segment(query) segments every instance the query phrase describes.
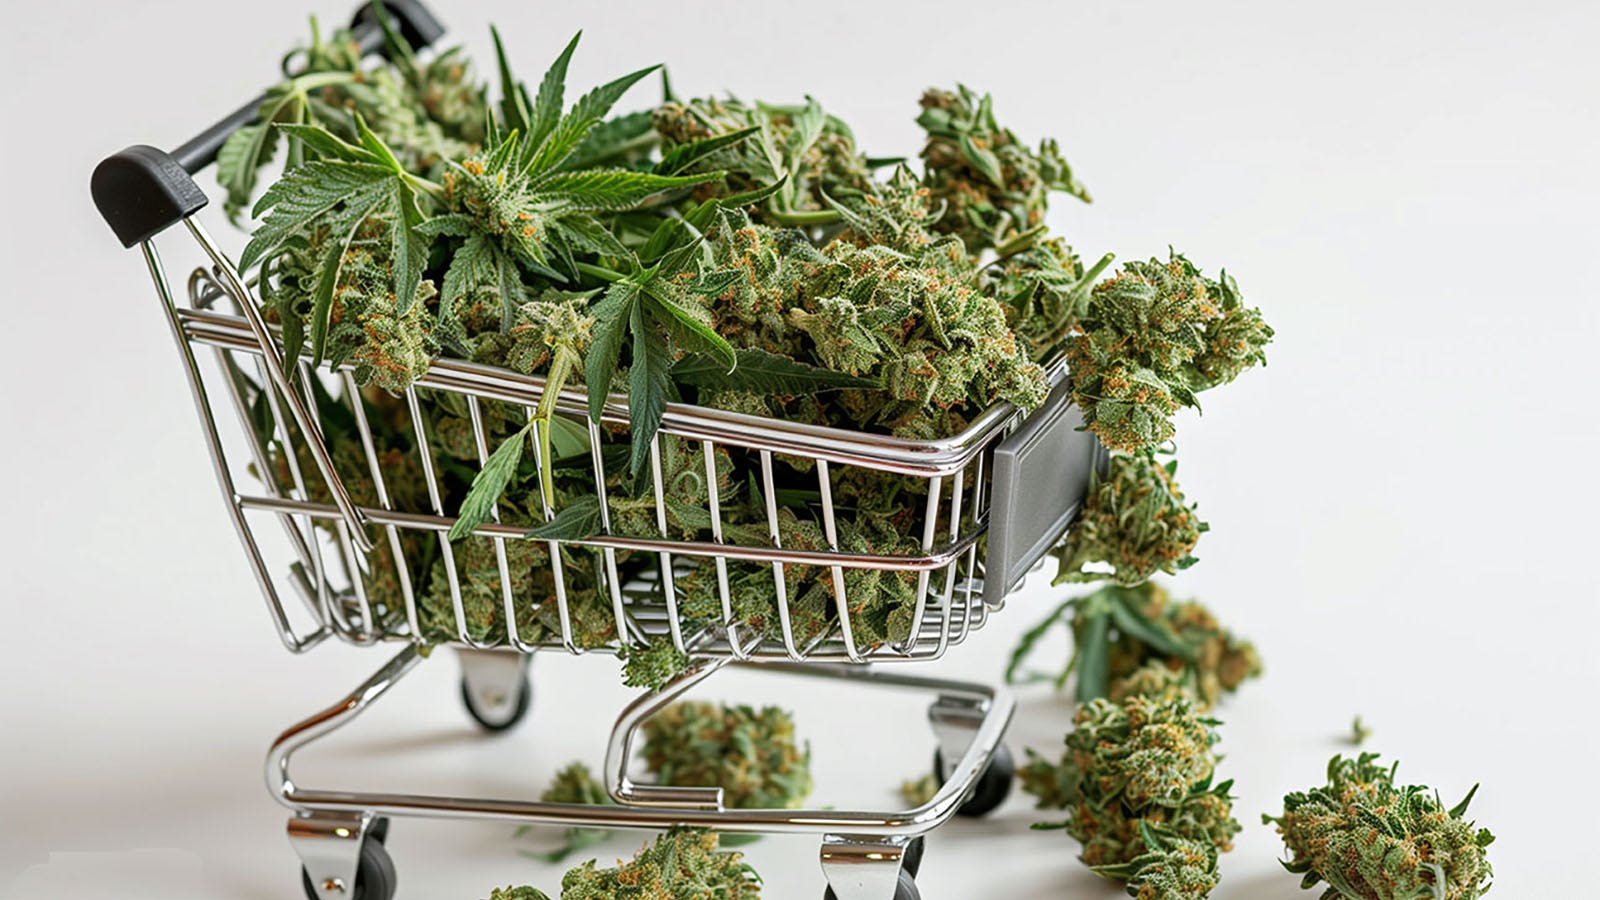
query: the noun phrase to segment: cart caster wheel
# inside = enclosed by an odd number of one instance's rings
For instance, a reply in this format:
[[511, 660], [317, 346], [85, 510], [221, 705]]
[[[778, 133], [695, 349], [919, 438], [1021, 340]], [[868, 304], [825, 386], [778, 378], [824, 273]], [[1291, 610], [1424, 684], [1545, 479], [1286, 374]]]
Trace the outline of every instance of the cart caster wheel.
[[390, 819], [387, 817], [375, 817], [367, 829], [367, 836], [381, 844], [386, 844], [390, 826]]
[[925, 840], [923, 836], [917, 836], [907, 845], [902, 860], [902, 869], [914, 877], [919, 873], [925, 850]]
[[525, 673], [521, 678], [517, 701], [514, 707], [508, 711], [493, 711], [482, 708], [465, 678], [461, 679], [461, 693], [463, 704], [470, 717], [486, 732], [495, 733], [506, 731], [516, 726], [526, 715], [531, 707], [532, 691], [530, 680]]
[[[997, 747], [985, 771], [980, 775], [972, 795], [957, 811], [958, 815], [974, 818], [984, 816], [996, 809], [1006, 800], [1011, 790], [1015, 773], [1014, 761], [1007, 747], [1003, 744]], [[942, 751], [936, 750], [934, 760], [934, 775], [942, 786], [945, 780]]]
[[302, 867], [302, 886], [308, 900], [328, 900], [335, 897], [344, 900], [392, 900], [396, 892], [397, 878], [393, 862], [383, 843], [369, 836], [362, 842], [354, 888], [348, 895], [340, 888], [333, 891], [319, 891], [306, 870]]
[[[893, 900], [921, 900], [921, 894], [912, 874], [902, 867], [899, 875]], [[831, 886], [825, 890], [824, 900], [839, 900]]]

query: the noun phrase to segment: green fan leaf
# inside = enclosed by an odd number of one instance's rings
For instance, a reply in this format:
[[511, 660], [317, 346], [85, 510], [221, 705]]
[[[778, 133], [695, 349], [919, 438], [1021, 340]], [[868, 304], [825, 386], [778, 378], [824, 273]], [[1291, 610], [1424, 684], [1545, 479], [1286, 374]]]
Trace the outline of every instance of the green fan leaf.
[[515, 473], [521, 459], [524, 444], [533, 426], [531, 422], [508, 438], [487, 458], [462, 503], [459, 516], [448, 533], [448, 540], [455, 541], [469, 534], [475, 529], [492, 518], [493, 512]]
[[632, 451], [630, 467], [635, 477], [640, 473], [649, 457], [649, 451], [664, 415], [670, 378], [671, 358], [664, 335], [648, 321], [642, 303], [632, 305], [630, 321], [633, 351], [629, 371], [629, 404]]
[[532, 539], [563, 541], [583, 540], [601, 532], [602, 528], [601, 510], [598, 498], [592, 495], [586, 495], [571, 502], [547, 522], [528, 531], [525, 536]]
[[541, 180], [536, 186], [541, 197], [563, 200], [577, 208], [600, 211], [619, 211], [637, 208], [652, 198], [671, 190], [700, 184], [720, 178], [722, 173], [688, 176], [669, 176], [618, 169], [592, 169], [579, 171], [555, 173]]

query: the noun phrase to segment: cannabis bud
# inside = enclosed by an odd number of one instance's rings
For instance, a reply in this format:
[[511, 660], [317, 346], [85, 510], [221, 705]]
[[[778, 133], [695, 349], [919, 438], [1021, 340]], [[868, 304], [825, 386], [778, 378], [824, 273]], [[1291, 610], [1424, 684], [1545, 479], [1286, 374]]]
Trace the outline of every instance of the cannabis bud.
[[1265, 363], [1263, 347], [1274, 334], [1256, 310], [1244, 308], [1235, 283], [1224, 274], [1220, 282], [1207, 279], [1184, 256], [1174, 253], [1168, 261], [1128, 262], [1117, 275], [1095, 286], [1066, 351], [1073, 379], [1073, 394], [1087, 425], [1109, 448], [1131, 452], [1155, 447], [1173, 437], [1171, 417], [1180, 406], [1199, 407], [1196, 392], [1228, 382], [1250, 366]]
[[1336, 756], [1329, 762], [1326, 785], [1285, 796], [1282, 817], [1262, 816], [1265, 823], [1276, 824], [1292, 857], [1284, 866], [1291, 873], [1304, 874], [1303, 889], [1327, 882], [1323, 900], [1408, 900], [1425, 897], [1440, 900], [1473, 900], [1488, 893], [1492, 871], [1485, 852], [1494, 835], [1463, 818], [1477, 786], [1455, 807], [1445, 810], [1435, 791], [1419, 785], [1396, 787], [1394, 777], [1398, 764], [1385, 768], [1375, 763], [1378, 753], [1363, 753], [1354, 759]]
[[[1214, 721], [1197, 717], [1188, 698], [1160, 701], [1134, 695], [1117, 704], [1101, 698], [1079, 706], [1074, 730], [1066, 736], [1067, 751], [1059, 763], [1052, 763], [1030, 750], [1030, 762], [1018, 772], [1023, 789], [1037, 798], [1039, 808], [1065, 808], [1070, 815], [1064, 823], [1034, 826], [1063, 828], [1083, 844], [1082, 861], [1098, 873], [1120, 881], [1153, 880], [1157, 874], [1141, 875], [1146, 867], [1159, 862], [1167, 872], [1193, 864], [1190, 856], [1169, 860], [1165, 854], [1180, 840], [1213, 850], [1204, 867], [1215, 877], [1215, 851], [1227, 851], [1240, 826], [1231, 814], [1230, 781], [1212, 784], [1216, 762]], [[1158, 859], [1151, 858], [1150, 835], [1160, 835]]]
[[[1094, 473], [1082, 508], [1056, 552], [1060, 567], [1054, 584], [1106, 580], [1122, 585], [1137, 585], [1159, 572], [1173, 574], [1197, 562], [1191, 552], [1209, 526], [1196, 515], [1194, 504], [1188, 504], [1176, 481], [1176, 459], [1162, 465], [1151, 452], [1110, 455], [1107, 473]], [[1110, 572], [1091, 567], [1097, 564], [1109, 564]]]
[[732, 808], [778, 809], [799, 807], [812, 789], [809, 748], [796, 743], [792, 715], [773, 705], [758, 710], [748, 705], [721, 705], [704, 702], [681, 702], [668, 707], [645, 723], [643, 755], [648, 770], [664, 785], [722, 787], [724, 804]]
[[1219, 882], [1216, 847], [1204, 842], [1184, 838], [1171, 829], [1142, 822], [1138, 828], [1146, 850], [1128, 863], [1096, 868], [1097, 874], [1126, 883], [1127, 894], [1144, 900], [1179, 900], [1208, 897]]
[[971, 256], [1003, 244], [1008, 240], [1043, 224], [1050, 191], [1066, 192], [1088, 202], [1088, 192], [1077, 182], [1054, 140], [1043, 141], [1037, 151], [1029, 150], [1011, 131], [996, 124], [990, 95], [979, 95], [963, 85], [955, 92], [928, 90], [921, 99], [922, 112], [917, 120], [928, 135], [922, 154], [932, 198], [946, 207], [946, 213], [934, 227], [961, 238]]
[[674, 828], [637, 852], [633, 859], [614, 868], [600, 869], [592, 860], [566, 873], [562, 881], [561, 900], [683, 900], [687, 898], [716, 898], [720, 900], [752, 900], [759, 897], [760, 877], [738, 851], [718, 851], [718, 836], [711, 831]]

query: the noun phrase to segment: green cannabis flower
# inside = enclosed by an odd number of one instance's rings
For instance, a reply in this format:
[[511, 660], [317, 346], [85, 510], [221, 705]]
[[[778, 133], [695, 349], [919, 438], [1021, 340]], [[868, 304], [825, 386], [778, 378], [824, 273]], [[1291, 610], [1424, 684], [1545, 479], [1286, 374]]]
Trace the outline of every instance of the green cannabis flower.
[[1063, 191], [1087, 202], [1090, 195], [1076, 180], [1053, 139], [1042, 142], [1037, 152], [1028, 149], [1011, 131], [996, 125], [991, 98], [959, 85], [956, 92], [929, 89], [921, 99], [922, 112], [917, 121], [928, 134], [922, 154], [933, 199], [948, 208], [935, 227], [959, 237], [974, 257], [984, 249], [1001, 246], [1014, 237], [1043, 225], [1050, 191]]
[[1129, 452], [1148, 450], [1170, 439], [1175, 431], [1170, 418], [1180, 406], [1199, 407], [1196, 392], [1230, 381], [1248, 367], [1266, 362], [1262, 347], [1273, 335], [1256, 310], [1243, 307], [1236, 285], [1224, 274], [1220, 282], [1207, 279], [1184, 257], [1174, 252], [1168, 261], [1128, 262], [1116, 275], [1095, 286], [1065, 350], [1073, 379], [1073, 396], [1083, 412], [1085, 423], [1109, 448]]
[[1327, 882], [1323, 900], [1412, 900], [1431, 897], [1440, 900], [1473, 900], [1489, 892], [1492, 870], [1484, 849], [1495, 839], [1491, 833], [1463, 819], [1477, 786], [1455, 807], [1445, 810], [1436, 791], [1420, 786], [1395, 786], [1394, 777], [1398, 764], [1385, 768], [1375, 762], [1379, 754], [1362, 752], [1355, 760], [1337, 755], [1329, 762], [1326, 785], [1286, 795], [1281, 817], [1263, 816], [1263, 822], [1276, 825], [1292, 857], [1284, 867], [1294, 874], [1304, 874], [1303, 889]]
[[[1027, 410], [1040, 405], [1048, 389], [1044, 370], [1030, 360], [1006, 323], [1004, 308], [972, 286], [973, 266], [962, 256], [934, 243], [915, 257], [881, 244], [863, 246], [837, 240], [818, 250], [801, 232], [755, 225], [741, 212], [726, 213], [710, 243], [719, 271], [734, 274], [712, 308], [717, 330], [736, 346], [764, 350], [876, 381], [882, 390], [844, 390], [827, 407], [806, 398], [807, 408], [828, 416], [823, 423], [853, 422], [878, 426], [903, 436], [924, 438], [957, 432], [969, 414], [1003, 398]], [[793, 419], [799, 411], [779, 397], [772, 412]]]
[[1146, 850], [1129, 862], [1113, 866], [1103, 866], [1096, 869], [1097, 874], [1126, 883], [1127, 894], [1142, 900], [1193, 900], [1207, 898], [1219, 882], [1217, 848], [1205, 842], [1185, 839], [1168, 828], [1141, 823], [1139, 829]]
[[[708, 184], [697, 192], [698, 198], [746, 194], [778, 184], [776, 191], [757, 206], [756, 217], [765, 224], [784, 225], [816, 224], [838, 219], [830, 209], [832, 199], [872, 191], [872, 175], [868, 161], [856, 148], [852, 132], [842, 121], [825, 113], [813, 99], [802, 105], [749, 104], [730, 97], [722, 99], [668, 100], [651, 113], [653, 127], [661, 139], [666, 158], [696, 144], [715, 147], [683, 172], [726, 172], [725, 191]], [[737, 140], [737, 135], [749, 135], [749, 140]]]
[[1086, 310], [1094, 280], [1110, 265], [1112, 258], [1109, 253], [1087, 269], [1070, 247], [1061, 238], [1048, 238], [1001, 260], [998, 266], [990, 268], [987, 289], [1006, 309], [1008, 321], [1015, 332], [1028, 343], [1033, 359], [1046, 359], [1067, 339]]
[[[1195, 514], [1195, 504], [1188, 504], [1176, 481], [1176, 459], [1162, 465], [1151, 452], [1129, 454], [1115, 453], [1110, 456], [1107, 473], [1094, 473], [1082, 508], [1056, 552], [1060, 565], [1054, 584], [1107, 580], [1125, 586], [1137, 585], [1159, 572], [1173, 574], [1196, 563], [1192, 552], [1200, 537], [1210, 527]], [[1110, 571], [1099, 568], [1097, 564], [1109, 565]]]
[[686, 669], [688, 662], [688, 656], [676, 648], [670, 637], [662, 635], [653, 638], [643, 645], [626, 646], [619, 650], [618, 656], [624, 660], [623, 681], [625, 685], [653, 690], [660, 688]]
[[562, 881], [561, 900], [684, 900], [688, 898], [709, 898], [713, 900], [753, 900], [760, 895], [760, 878], [738, 851], [718, 851], [718, 836], [712, 831], [674, 828], [640, 850], [632, 860], [608, 869], [599, 869], [593, 860], [567, 872]]
[[668, 707], [645, 723], [643, 755], [648, 770], [664, 785], [722, 787], [724, 804], [731, 808], [770, 809], [798, 808], [812, 790], [809, 747], [797, 744], [791, 714], [771, 705], [758, 710], [748, 705], [721, 705], [704, 702], [681, 702]]
[[1216, 762], [1214, 721], [1197, 717], [1188, 698], [1161, 700], [1132, 695], [1118, 704], [1102, 698], [1080, 705], [1074, 718], [1075, 729], [1066, 736], [1067, 752], [1057, 764], [1029, 751], [1030, 762], [1018, 772], [1023, 789], [1037, 798], [1039, 807], [1068, 809], [1069, 818], [1061, 824], [1036, 826], [1063, 828], [1083, 844], [1082, 860], [1091, 867], [1112, 878], [1133, 881], [1139, 869], [1126, 867], [1149, 852], [1144, 829], [1158, 827], [1176, 838], [1226, 852], [1240, 826], [1231, 814], [1230, 781], [1212, 784]]

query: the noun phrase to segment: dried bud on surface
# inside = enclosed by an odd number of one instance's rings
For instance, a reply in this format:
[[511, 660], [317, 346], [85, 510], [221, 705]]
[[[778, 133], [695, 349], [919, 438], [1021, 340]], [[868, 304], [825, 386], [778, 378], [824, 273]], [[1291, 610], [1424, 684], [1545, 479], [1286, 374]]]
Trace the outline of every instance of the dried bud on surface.
[[[1102, 874], [1120, 881], [1147, 882], [1163, 878], [1196, 883], [1196, 874], [1184, 871], [1201, 858], [1214, 881], [1216, 851], [1228, 851], [1240, 825], [1231, 815], [1230, 782], [1212, 784], [1216, 763], [1214, 721], [1197, 717], [1187, 697], [1164, 701], [1134, 695], [1117, 704], [1101, 698], [1080, 706], [1074, 719], [1075, 729], [1066, 736], [1067, 752], [1056, 764], [1030, 751], [1030, 762], [1018, 773], [1024, 790], [1036, 797], [1040, 808], [1068, 809], [1069, 819], [1059, 824], [1037, 826], [1062, 828], [1083, 844], [1083, 862]], [[1176, 860], [1168, 855], [1169, 850], [1200, 849], [1199, 857], [1182, 852]], [[1162, 835], [1153, 849], [1146, 837]], [[1159, 869], [1143, 875], [1149, 865]]]
[[1281, 817], [1263, 816], [1263, 822], [1277, 825], [1292, 858], [1284, 864], [1290, 873], [1303, 874], [1302, 887], [1309, 889], [1326, 882], [1323, 900], [1407, 900], [1418, 898], [1445, 900], [1473, 900], [1488, 893], [1492, 871], [1485, 850], [1495, 837], [1464, 818], [1476, 787], [1455, 808], [1445, 809], [1435, 790], [1418, 785], [1396, 786], [1394, 777], [1398, 764], [1386, 768], [1376, 764], [1377, 753], [1363, 753], [1353, 759], [1337, 755], [1329, 762], [1326, 785], [1286, 795]]

